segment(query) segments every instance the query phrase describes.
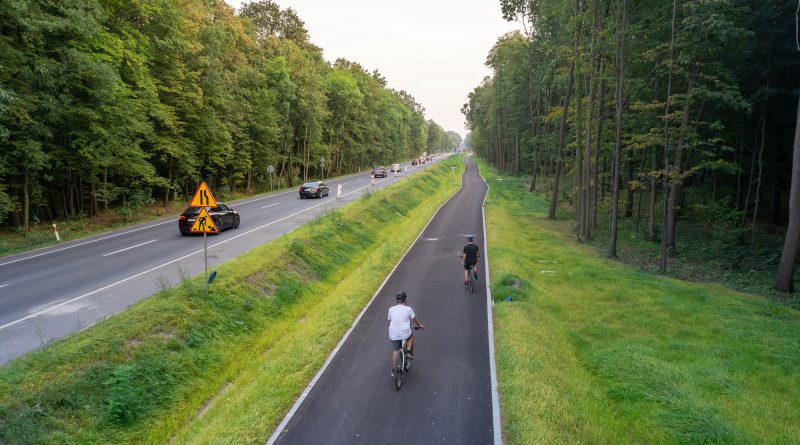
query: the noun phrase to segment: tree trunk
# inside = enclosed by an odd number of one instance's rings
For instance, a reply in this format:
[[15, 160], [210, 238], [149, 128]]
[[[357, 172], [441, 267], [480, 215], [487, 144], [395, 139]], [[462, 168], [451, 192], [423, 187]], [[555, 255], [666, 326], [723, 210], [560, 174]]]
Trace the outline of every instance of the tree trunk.
[[[741, 227], [744, 227], [746, 223], [747, 212], [749, 208], [749, 204], [752, 188], [753, 180], [755, 169], [755, 164], [758, 152], [754, 147], [752, 153], [751, 160], [751, 164], [747, 184], [747, 192], [746, 192], [742, 218], [741, 223]], [[744, 242], [743, 238], [740, 242]]]
[[671, 33], [669, 49], [669, 57], [668, 80], [664, 119], [665, 123], [664, 138], [664, 148], [663, 152], [664, 158], [663, 195], [664, 204], [662, 224], [662, 232], [660, 250], [660, 272], [665, 274], [667, 265], [667, 245], [666, 228], [668, 217], [669, 200], [668, 197], [669, 173], [669, 121], [670, 103], [673, 59], [675, 27], [677, 4], [677, 0], [673, 0], [673, 9], [671, 23]]
[[[578, 94], [575, 112], [576, 114], [575, 118], [576, 142], [575, 157], [574, 176], [576, 184], [575, 208], [576, 216], [576, 234], [579, 241], [582, 239], [584, 228], [582, 224], [584, 220], [583, 213], [584, 209], [583, 198], [583, 154], [580, 149], [581, 125], [580, 119], [582, 106], [582, 97]], [[586, 88], [583, 89], [585, 94]]]
[[[169, 203], [171, 187], [172, 183], [173, 167], [173, 157], [168, 155], [168, 164], [167, 179], [167, 183], [165, 187], [164, 200], [164, 208], [168, 207]], [[107, 211], [107, 204], [106, 209]]]
[[519, 176], [519, 158], [520, 154], [519, 143], [519, 132], [518, 128], [515, 127], [515, 147], [514, 170], [514, 174], [515, 176]]
[[761, 141], [759, 150], [758, 163], [758, 178], [756, 183], [756, 187], [751, 234], [751, 248], [755, 247], [756, 237], [756, 231], [757, 217], [759, 206], [761, 185], [762, 181], [762, 159], [765, 140], [765, 130], [766, 112], [762, 116]]
[[[598, 199], [598, 188], [600, 188], [602, 193], [603, 182], [599, 174], [599, 169], [601, 158], [601, 146], [602, 126], [605, 119], [603, 118], [604, 106], [605, 80], [600, 80], [600, 98], [597, 115], [597, 129], [595, 155], [594, 172], [594, 185], [592, 193], [592, 206], [591, 227], [592, 231], [597, 229]], [[601, 63], [600, 76], [601, 78], [603, 71]]]
[[22, 191], [23, 197], [23, 211], [22, 226], [25, 232], [29, 231], [30, 211], [29, 182], [29, 171], [26, 166], [23, 173], [23, 187]]
[[655, 173], [657, 164], [657, 149], [654, 145], [653, 150], [653, 155], [651, 165], [651, 170], [649, 175], [650, 197], [648, 212], [648, 240], [653, 241], [655, 238], [655, 219], [657, 195], [657, 186]]
[[[635, 232], [638, 236], [641, 217], [641, 209], [642, 203], [643, 189], [642, 185], [644, 181], [639, 181], [638, 192], [638, 202], [636, 215]], [[644, 165], [647, 157], [643, 156], [639, 168], [638, 178], [642, 180], [642, 172], [644, 169]]]
[[[556, 164], [551, 201], [548, 216], [549, 219], [555, 219], [558, 196], [559, 184], [561, 173], [561, 164], [563, 161], [563, 152], [565, 147], [567, 115], [573, 89], [575, 62], [578, 57], [579, 42], [582, 25], [583, 23], [579, 22], [574, 37], [573, 52], [573, 56], [569, 64], [569, 69], [567, 89], [564, 99], [560, 124], [558, 158]], [[578, 0], [578, 10], [581, 10], [582, 1]]]
[[630, 219], [633, 215], [633, 210], [634, 192], [632, 188], [631, 189], [631, 184], [634, 179], [634, 167], [633, 152], [627, 149], [626, 154], [627, 180], [626, 183], [626, 196], [625, 217]]
[[253, 169], [252, 165], [248, 168], [247, 173], [247, 178], [246, 189], [245, 194], [251, 194], [252, 174]]
[[[308, 144], [308, 128], [306, 125], [305, 132], [303, 142], [304, 162], [303, 173], [303, 182], [307, 182], [308, 172], [310, 160], [310, 152]], [[320, 180], [324, 181], [324, 176]]]
[[590, 223], [591, 199], [591, 151], [592, 133], [593, 115], [595, 103], [599, 69], [599, 58], [595, 49], [597, 32], [598, 27], [597, 22], [597, 3], [596, 1], [593, 9], [594, 19], [594, 30], [592, 34], [591, 49], [592, 68], [589, 86], [589, 100], [587, 106], [587, 118], [586, 127], [584, 170], [581, 174], [584, 176], [583, 207], [582, 215], [583, 219], [581, 224], [584, 238], [589, 239], [591, 235], [592, 228]]
[[681, 124], [681, 131], [677, 142], [673, 167], [675, 178], [670, 187], [669, 198], [668, 216], [666, 230], [666, 245], [667, 249], [675, 249], [675, 230], [677, 218], [679, 191], [682, 181], [681, 176], [683, 172], [683, 151], [685, 139], [685, 132], [688, 122], [691, 109], [689, 99], [693, 89], [695, 78], [699, 73], [700, 63], [695, 63], [693, 70], [689, 77]]
[[789, 210], [789, 221], [776, 279], [775, 287], [778, 291], [793, 292], [793, 277], [798, 241], [800, 241], [800, 100], [799, 98], [796, 119], [796, 123], [793, 148], [792, 171], [792, 176], [790, 189]]
[[538, 115], [538, 105], [540, 94], [537, 94], [537, 114], [534, 113], [533, 104], [533, 93], [532, 95], [533, 86], [532, 85], [533, 81], [532, 77], [533, 69], [531, 45], [529, 40], [529, 61], [528, 72], [529, 76], [528, 83], [528, 108], [531, 127], [531, 147], [533, 160], [531, 184], [530, 185], [528, 191], [531, 192], [535, 191], [537, 162], [538, 160], [538, 155], [536, 145], [536, 128], [537, 128], [534, 115]]
[[612, 166], [613, 170], [613, 185], [611, 211], [611, 231], [609, 251], [609, 256], [616, 259], [617, 253], [617, 232], [619, 196], [620, 168], [621, 130], [623, 107], [624, 71], [625, 67], [625, 37], [627, 21], [627, 16], [628, 0], [623, 0], [623, 10], [622, 27], [621, 34], [618, 38], [617, 53], [617, 76], [616, 99], [616, 131]]

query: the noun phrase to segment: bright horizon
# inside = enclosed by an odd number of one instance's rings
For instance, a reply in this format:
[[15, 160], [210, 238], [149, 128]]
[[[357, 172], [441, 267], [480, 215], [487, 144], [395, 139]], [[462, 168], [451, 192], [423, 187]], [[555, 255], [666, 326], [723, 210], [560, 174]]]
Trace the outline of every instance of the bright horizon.
[[[487, 54], [501, 35], [522, 27], [517, 23], [510, 23], [502, 19], [499, 1], [489, 0], [405, 0], [347, 0], [341, 1], [305, 0], [275, 0], [281, 7], [294, 9], [303, 21], [313, 43], [322, 48], [325, 59], [331, 62], [343, 58], [360, 64], [369, 71], [377, 69], [386, 79], [389, 87], [409, 92], [426, 110], [426, 118], [434, 120], [447, 131], [456, 131], [463, 139], [467, 132], [460, 109], [467, 102], [468, 94], [491, 72], [484, 64]], [[249, 0], [225, 0], [236, 9]]]

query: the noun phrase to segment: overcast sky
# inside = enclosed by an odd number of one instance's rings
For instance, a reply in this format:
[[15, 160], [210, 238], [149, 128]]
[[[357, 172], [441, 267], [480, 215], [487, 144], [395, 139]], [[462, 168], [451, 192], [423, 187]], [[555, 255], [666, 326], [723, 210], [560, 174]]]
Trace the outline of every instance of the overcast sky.
[[[332, 62], [341, 57], [359, 63], [368, 70], [378, 69], [387, 80], [390, 88], [407, 90], [426, 108], [426, 118], [433, 119], [446, 130], [453, 130], [465, 137], [464, 118], [460, 111], [469, 94], [490, 71], [484, 64], [488, 52], [500, 36], [512, 30], [521, 28], [520, 24], [503, 21], [498, 0], [275, 0], [281, 7], [294, 9], [305, 23], [312, 42], [323, 48], [325, 59]], [[235, 8], [250, 0], [225, 0]]]

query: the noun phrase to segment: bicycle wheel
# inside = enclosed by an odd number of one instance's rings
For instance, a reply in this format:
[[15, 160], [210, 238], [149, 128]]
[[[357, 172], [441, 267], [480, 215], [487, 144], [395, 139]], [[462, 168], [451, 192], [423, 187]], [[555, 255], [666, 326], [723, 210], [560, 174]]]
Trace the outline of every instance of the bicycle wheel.
[[394, 370], [394, 381], [396, 390], [400, 390], [402, 385], [403, 363], [402, 350], [397, 355]]
[[469, 284], [470, 292], [473, 293], [474, 293], [474, 286], [475, 282], [474, 277], [474, 270], [471, 266], [468, 276], [469, 274]]

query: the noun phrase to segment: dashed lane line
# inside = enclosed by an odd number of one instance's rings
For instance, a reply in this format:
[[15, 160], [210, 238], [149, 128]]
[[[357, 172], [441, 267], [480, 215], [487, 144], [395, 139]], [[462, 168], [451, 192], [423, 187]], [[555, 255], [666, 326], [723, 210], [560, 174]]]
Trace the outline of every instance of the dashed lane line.
[[103, 255], [101, 256], [105, 257], [129, 250], [138, 247], [155, 242], [156, 241], [158, 240], [154, 239], [149, 241], [148, 241], [132, 246], [125, 248], [112, 252]]
[[170, 220], [146, 226], [116, 234], [92, 240], [72, 245], [57, 249], [44, 252], [34, 255], [2, 263], [0, 263], [0, 266], [3, 266], [22, 261], [58, 252], [93, 243], [100, 241], [109, 239], [147, 229], [169, 223], [174, 223], [174, 219], [170, 219]]

